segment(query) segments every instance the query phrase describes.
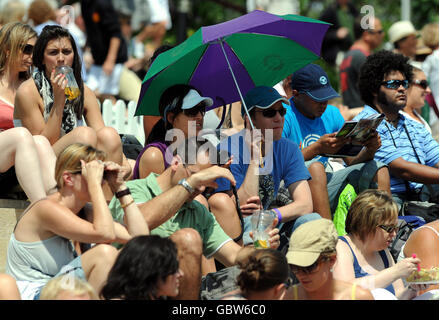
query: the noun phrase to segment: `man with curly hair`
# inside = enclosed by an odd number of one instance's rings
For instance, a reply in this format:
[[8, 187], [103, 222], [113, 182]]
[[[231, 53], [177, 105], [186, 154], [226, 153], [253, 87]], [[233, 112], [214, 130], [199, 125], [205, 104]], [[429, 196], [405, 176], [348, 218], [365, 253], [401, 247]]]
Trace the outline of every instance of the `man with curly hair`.
[[[439, 191], [439, 162], [439, 145], [422, 124], [407, 118], [400, 113], [407, 103], [407, 89], [411, 85], [413, 77], [412, 67], [408, 62], [408, 58], [403, 55], [383, 50], [369, 56], [360, 71], [359, 88], [361, 96], [366, 105], [363, 111], [353, 119], [358, 120], [376, 113], [384, 113], [385, 119], [379, 126], [377, 130], [381, 137], [381, 146], [375, 154], [375, 159], [388, 165], [391, 178], [391, 189], [393, 197], [401, 205], [403, 201], [410, 200], [433, 201], [432, 196]], [[434, 188], [427, 188], [429, 184]]]

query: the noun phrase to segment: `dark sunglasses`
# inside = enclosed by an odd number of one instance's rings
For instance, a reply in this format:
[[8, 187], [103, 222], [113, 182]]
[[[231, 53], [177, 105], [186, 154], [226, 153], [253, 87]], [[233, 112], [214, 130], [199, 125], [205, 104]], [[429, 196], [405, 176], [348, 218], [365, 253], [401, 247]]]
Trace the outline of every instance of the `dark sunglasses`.
[[290, 267], [291, 271], [296, 274], [297, 273], [301, 272], [305, 274], [310, 274], [316, 271], [316, 270], [320, 263], [327, 260], [328, 258], [323, 257], [319, 257], [312, 265], [305, 267], [294, 265], [291, 264]]
[[183, 112], [186, 116], [191, 117], [196, 117], [200, 112], [203, 117], [204, 117], [205, 113], [206, 113], [205, 106], [197, 106], [190, 109], [184, 109]]
[[388, 80], [390, 81], [385, 81], [381, 83], [381, 84], [387, 88], [392, 89], [397, 89], [401, 86], [403, 86], [404, 89], [408, 89], [409, 85], [409, 81], [407, 80]]
[[34, 46], [29, 44], [27, 44], [23, 47], [22, 52], [25, 54], [29, 55], [33, 53]]
[[392, 233], [394, 231], [398, 231], [399, 228], [398, 225], [380, 225], [377, 227], [379, 227], [384, 230], [388, 233]]
[[276, 113], [278, 112], [282, 118], [286, 114], [287, 110], [284, 108], [282, 108], [278, 110], [274, 109], [272, 109], [256, 110], [257, 112], [261, 112], [263, 116], [267, 118], [271, 118], [275, 117]]
[[428, 81], [426, 80], [415, 80], [411, 83], [421, 86], [425, 91], [429, 85]]
[[375, 30], [377, 31], [373, 30], [369, 30], [367, 31], [371, 34], [380, 34], [380, 35], [384, 33], [384, 30]]

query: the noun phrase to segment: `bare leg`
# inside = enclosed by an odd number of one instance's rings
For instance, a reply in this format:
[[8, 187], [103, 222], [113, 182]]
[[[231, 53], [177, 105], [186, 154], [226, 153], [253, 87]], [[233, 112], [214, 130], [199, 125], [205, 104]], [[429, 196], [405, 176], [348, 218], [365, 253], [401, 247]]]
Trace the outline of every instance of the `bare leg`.
[[89, 282], [99, 295], [102, 288], [107, 280], [110, 271], [117, 257], [118, 253], [117, 249], [113, 246], [104, 244], [100, 244], [88, 250], [83, 254], [81, 256], [81, 263], [88, 282]]
[[14, 278], [6, 274], [0, 274], [0, 300], [21, 300], [21, 296]]
[[318, 213], [324, 218], [332, 220], [332, 217], [330, 209], [329, 199], [327, 187], [327, 181], [325, 169], [322, 163], [318, 162], [313, 162], [308, 168], [311, 175], [312, 179], [308, 181], [312, 196], [314, 212]]
[[56, 156], [57, 156], [68, 146], [75, 143], [81, 143], [89, 145], [96, 147], [97, 145], [97, 138], [95, 130], [89, 127], [81, 126], [74, 129], [70, 132], [62, 137], [56, 142], [52, 146], [55, 152]]
[[15, 169], [18, 181], [31, 202], [33, 202], [42, 198], [46, 197], [45, 187], [43, 181], [40, 164], [36, 147], [32, 136], [28, 130], [24, 128], [13, 128], [0, 133], [0, 148], [3, 152], [0, 152], [0, 172], [5, 172], [15, 164]]
[[204, 276], [209, 273], [215, 272], [217, 271], [216, 269], [215, 260], [216, 259], [212, 258], [207, 259], [206, 257], [202, 256], [201, 267], [202, 276]]
[[124, 160], [122, 144], [120, 137], [118, 133], [114, 128], [108, 127], [104, 127], [96, 132], [97, 136], [97, 149], [107, 152], [107, 160], [109, 160], [119, 164], [123, 164]]
[[225, 193], [214, 193], [208, 200], [210, 211], [214, 214], [216, 219], [225, 232], [233, 239], [239, 236], [241, 232], [241, 226], [238, 214], [236, 210], [236, 205], [234, 201], [230, 196]]
[[178, 252], [178, 257], [180, 268], [184, 273], [184, 275], [180, 281], [180, 290], [179, 295], [174, 299], [179, 300], [196, 300], [199, 298], [199, 294], [201, 283], [201, 268], [202, 246], [202, 240], [199, 234], [196, 230], [189, 228], [185, 228], [180, 230], [179, 230], [170, 236], [170, 239], [176, 244]]
[[56, 187], [55, 174], [56, 156], [53, 149], [50, 144], [48, 140], [43, 136], [33, 136], [34, 141], [38, 152], [39, 160], [42, 172], [42, 177], [45, 188], [47, 195], [54, 191]]

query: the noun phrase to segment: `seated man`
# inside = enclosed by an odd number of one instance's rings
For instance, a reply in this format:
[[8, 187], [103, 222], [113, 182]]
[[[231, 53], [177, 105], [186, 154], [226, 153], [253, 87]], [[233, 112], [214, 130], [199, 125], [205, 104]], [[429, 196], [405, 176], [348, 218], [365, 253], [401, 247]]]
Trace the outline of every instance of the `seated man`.
[[[191, 200], [207, 187], [213, 187], [215, 179], [222, 177], [235, 184], [235, 180], [229, 170], [216, 166], [212, 166], [209, 156], [209, 149], [216, 151], [215, 147], [202, 145], [193, 138], [185, 141], [185, 148], [177, 147], [173, 158], [168, 160], [171, 165], [160, 175], [152, 173], [146, 178], [127, 181], [127, 185], [135, 201], [139, 207], [153, 234], [171, 238], [177, 244], [180, 267], [184, 273], [180, 287], [180, 299], [198, 299], [201, 280], [201, 258], [203, 254], [208, 258], [212, 256], [226, 266], [234, 265], [236, 256], [242, 247], [233, 241], [223, 230], [210, 212], [197, 201]], [[115, 196], [109, 204], [114, 220], [122, 222], [124, 213]], [[272, 229], [270, 242], [273, 247], [278, 247], [278, 229]], [[186, 161], [189, 157], [196, 154], [196, 163]], [[196, 146], [191, 150], [190, 145]]]
[[401, 205], [404, 200], [436, 201], [431, 198], [431, 193], [426, 186], [431, 185], [437, 194], [439, 179], [439, 145], [422, 124], [407, 118], [399, 112], [404, 108], [407, 102], [407, 88], [411, 85], [413, 77], [412, 67], [408, 62], [408, 58], [402, 55], [387, 51], [380, 51], [368, 57], [361, 70], [359, 82], [359, 87], [362, 98], [367, 104], [364, 109], [355, 119], [360, 119], [376, 113], [385, 113], [385, 118], [378, 127], [377, 130], [381, 137], [382, 144], [375, 154], [375, 160], [382, 161], [389, 166], [392, 197]]
[[[243, 104], [241, 113], [245, 121], [245, 129], [221, 141], [218, 148], [226, 151], [234, 157], [230, 169], [236, 181], [237, 194], [241, 205], [249, 205], [260, 200], [261, 205], [263, 209], [271, 209], [282, 182], [288, 190], [292, 202], [274, 209], [281, 223], [305, 219], [307, 215], [312, 212], [312, 201], [308, 181], [310, 175], [304, 164], [303, 157], [295, 143], [281, 137], [285, 113], [285, 109], [282, 105], [282, 101], [287, 102], [274, 88], [263, 86], [252, 88], [245, 96], [244, 101], [251, 119], [247, 114]], [[252, 241], [249, 237], [250, 217], [246, 216], [244, 220], [244, 233], [243, 240], [245, 245]], [[219, 179], [216, 191], [230, 193], [230, 183], [224, 179]], [[287, 244], [290, 232], [286, 232], [286, 238], [282, 237]], [[254, 125], [254, 129], [250, 126], [250, 121]], [[291, 230], [291, 224], [288, 224], [288, 230]], [[233, 200], [229, 197], [232, 204]]]
[[328, 162], [328, 158], [320, 155], [325, 154], [333, 154], [349, 141], [349, 139], [335, 136], [337, 132], [344, 124], [344, 120], [339, 110], [334, 106], [328, 104], [328, 100], [339, 96], [330, 84], [327, 74], [321, 67], [315, 64], [309, 64], [291, 75], [288, 79], [290, 90], [286, 90], [290, 100], [290, 107], [287, 106], [287, 112], [285, 116], [285, 123], [282, 136], [295, 142], [299, 145], [312, 177], [310, 185], [315, 213], [319, 213], [324, 218], [331, 219], [338, 202], [338, 197], [346, 184], [350, 183], [358, 193], [369, 188], [372, 181], [377, 182], [378, 188], [390, 192], [388, 171], [385, 165], [373, 161], [375, 152], [380, 146], [380, 137], [375, 132], [364, 144], [364, 148], [354, 157], [343, 158], [348, 167], [334, 172]]

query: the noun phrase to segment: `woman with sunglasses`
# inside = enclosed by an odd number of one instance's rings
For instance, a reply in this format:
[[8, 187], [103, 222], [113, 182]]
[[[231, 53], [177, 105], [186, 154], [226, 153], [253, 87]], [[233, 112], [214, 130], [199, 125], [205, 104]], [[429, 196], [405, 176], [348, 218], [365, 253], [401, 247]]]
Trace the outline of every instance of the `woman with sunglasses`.
[[[37, 70], [33, 73], [31, 78], [25, 81], [17, 91], [15, 102], [14, 117], [15, 126], [22, 126], [26, 128], [34, 135], [43, 135], [48, 139], [57, 155], [69, 145], [77, 142], [89, 144], [101, 150], [105, 151], [111, 161], [128, 167], [129, 165], [123, 153], [121, 140], [116, 130], [105, 126], [95, 94], [84, 84], [81, 73], [81, 60], [74, 39], [68, 30], [56, 25], [49, 25], [44, 28], [35, 44], [33, 55], [33, 63]], [[66, 95], [68, 84], [66, 76], [61, 73], [56, 74], [55, 68], [64, 65], [71, 67], [79, 89], [78, 95], [74, 97]]]
[[430, 87], [425, 74], [420, 68], [413, 67], [413, 78], [409, 88], [407, 90], [407, 103], [402, 112], [405, 116], [418, 122], [424, 125], [429, 132], [432, 133], [430, 126], [420, 114], [422, 108], [425, 104], [425, 99], [427, 95], [431, 93]]
[[231, 292], [225, 295], [221, 300], [281, 300], [287, 288], [288, 289], [291, 283], [291, 279], [289, 276], [288, 264], [285, 255], [281, 252], [274, 249], [255, 249], [247, 248], [240, 251], [240, 254], [237, 258], [237, 265], [241, 270], [236, 280], [239, 289]]
[[32, 136], [26, 128], [14, 128], [13, 117], [15, 96], [19, 86], [30, 76], [33, 48], [37, 38], [37, 34], [29, 25], [18, 22], [12, 22], [3, 26], [0, 30], [0, 146], [2, 152], [0, 158], [0, 194], [6, 194], [18, 181], [31, 202], [45, 197], [47, 193], [51, 192], [56, 184], [53, 175], [56, 158], [48, 140], [43, 136]]
[[334, 278], [332, 270], [337, 262], [337, 254], [336, 247], [338, 239], [338, 235], [336, 230], [332, 221], [328, 219], [320, 218], [301, 224], [292, 234], [290, 241], [290, 245], [286, 256], [291, 270], [300, 283], [293, 286], [286, 292], [284, 299], [287, 300], [373, 300], [372, 293], [368, 290], [360, 287], [350, 282], [339, 280]]
[[179, 294], [181, 278], [184, 274], [180, 268], [177, 253], [177, 248], [174, 242], [169, 238], [163, 238], [157, 235], [145, 235], [135, 237], [128, 242], [121, 250], [110, 272], [106, 283], [101, 292], [101, 296], [107, 300], [113, 299], [128, 300], [163, 300], [169, 297], [175, 297]]
[[[210, 97], [202, 97], [200, 91], [192, 86], [184, 84], [177, 84], [165, 90], [161, 96], [159, 103], [159, 111], [161, 118], [155, 125], [148, 136], [144, 149], [140, 153], [137, 159], [133, 172], [133, 179], [145, 178], [152, 172], [159, 174], [163, 172], [169, 165], [166, 155], [166, 149], [171, 144], [178, 134], [183, 134], [185, 139], [193, 136], [197, 136], [203, 127], [203, 120], [206, 108], [214, 103]], [[172, 132], [171, 129], [175, 129], [175, 134], [171, 134], [169, 138], [166, 138], [167, 134]]]
[[341, 280], [353, 282], [370, 289], [383, 288], [395, 295], [397, 299], [406, 300], [416, 297], [419, 290], [425, 289], [425, 286], [417, 285], [405, 286], [402, 279], [408, 277], [412, 272], [416, 271], [421, 260], [417, 258], [407, 258], [395, 263], [388, 249], [397, 232], [398, 210], [397, 204], [387, 192], [369, 189], [359, 194], [349, 209], [346, 220], [346, 235], [340, 237], [337, 246], [337, 263], [334, 268], [334, 277]]
[[[148, 225], [137, 207], [123, 178], [125, 173], [122, 167], [111, 161], [106, 161], [106, 154], [88, 145], [72, 144], [59, 154], [56, 165], [55, 176], [58, 187], [57, 192], [30, 205], [18, 221], [10, 239], [7, 253], [6, 272], [16, 279], [23, 299], [37, 299], [42, 288], [51, 278], [71, 272], [76, 276], [87, 280], [99, 293], [117, 256], [116, 248], [108, 244], [113, 242], [125, 243], [135, 236], [149, 233]], [[104, 178], [124, 210], [124, 225], [114, 222], [105, 198], [103, 188]], [[71, 243], [97, 244], [87, 250], [75, 250]]]

